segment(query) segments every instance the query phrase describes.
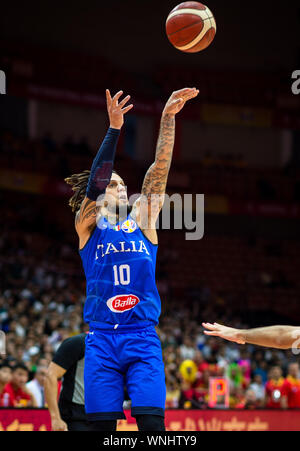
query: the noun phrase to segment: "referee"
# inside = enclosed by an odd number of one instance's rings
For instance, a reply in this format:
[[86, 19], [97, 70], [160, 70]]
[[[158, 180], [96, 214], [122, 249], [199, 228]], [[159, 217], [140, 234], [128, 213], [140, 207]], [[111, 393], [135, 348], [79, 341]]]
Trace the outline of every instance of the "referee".
[[[56, 352], [51, 363], [49, 365], [45, 381], [45, 397], [48, 405], [51, 421], [53, 431], [85, 431], [92, 430], [86, 418], [84, 403], [84, 383], [83, 376], [84, 364], [85, 342], [86, 333], [83, 333], [64, 340]], [[58, 387], [58, 380], [63, 378], [59, 401], [57, 401]]]

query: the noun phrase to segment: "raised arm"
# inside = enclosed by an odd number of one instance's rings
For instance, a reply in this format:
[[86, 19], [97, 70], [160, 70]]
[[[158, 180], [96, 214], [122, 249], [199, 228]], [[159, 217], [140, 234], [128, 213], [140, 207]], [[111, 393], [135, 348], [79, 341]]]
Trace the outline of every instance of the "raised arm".
[[146, 173], [141, 190], [140, 209], [141, 216], [140, 220], [142, 229], [148, 234], [151, 241], [156, 239], [155, 223], [163, 204], [169, 171], [171, 163], [175, 138], [175, 116], [184, 106], [187, 101], [197, 96], [199, 92], [196, 88], [186, 88], [181, 90], [173, 92], [165, 106], [162, 114], [159, 135], [156, 148], [155, 160]]
[[96, 201], [99, 196], [104, 193], [110, 181], [112, 173], [116, 149], [118, 140], [124, 121], [124, 116], [134, 105], [125, 106], [130, 98], [129, 94], [120, 103], [119, 100], [124, 91], [120, 91], [112, 98], [109, 90], [106, 90], [107, 111], [109, 116], [110, 126], [98, 152], [93, 162], [89, 176], [85, 196], [81, 204], [80, 210], [76, 213], [75, 222], [75, 227], [79, 237], [79, 247], [82, 248], [88, 239], [92, 231], [96, 225], [97, 214], [98, 210], [96, 205]]
[[300, 327], [286, 326], [272, 326], [245, 330], [232, 328], [215, 323], [214, 324], [206, 323], [201, 323], [206, 330], [204, 332], [206, 335], [215, 336], [240, 344], [245, 344], [247, 343], [261, 346], [281, 349], [300, 348]]

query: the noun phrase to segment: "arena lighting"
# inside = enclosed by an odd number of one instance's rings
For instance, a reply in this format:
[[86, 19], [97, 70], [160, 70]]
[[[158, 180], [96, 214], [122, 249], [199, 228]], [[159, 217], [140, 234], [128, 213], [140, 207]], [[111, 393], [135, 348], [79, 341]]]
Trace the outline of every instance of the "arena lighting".
[[214, 408], [229, 408], [229, 381], [225, 378], [221, 378], [213, 377], [209, 379], [209, 407]]

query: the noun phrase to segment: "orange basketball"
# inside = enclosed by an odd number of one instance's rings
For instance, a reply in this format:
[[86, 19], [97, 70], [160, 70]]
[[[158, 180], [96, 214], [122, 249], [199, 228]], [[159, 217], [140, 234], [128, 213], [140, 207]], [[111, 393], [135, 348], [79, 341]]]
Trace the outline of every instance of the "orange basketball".
[[209, 46], [215, 37], [216, 31], [216, 22], [212, 13], [209, 8], [199, 2], [187, 1], [176, 6], [169, 14], [166, 21], [166, 32], [169, 40], [174, 47], [184, 52], [193, 53], [203, 50]]

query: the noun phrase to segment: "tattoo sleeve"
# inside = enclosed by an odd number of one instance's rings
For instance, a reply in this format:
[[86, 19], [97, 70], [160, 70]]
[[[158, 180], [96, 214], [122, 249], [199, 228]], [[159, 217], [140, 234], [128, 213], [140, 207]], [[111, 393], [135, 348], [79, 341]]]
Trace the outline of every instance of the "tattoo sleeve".
[[165, 193], [168, 175], [171, 163], [175, 138], [175, 115], [166, 115], [162, 117], [159, 135], [156, 148], [155, 160], [148, 170], [145, 176], [142, 188], [142, 195], [147, 196], [154, 194], [161, 195]]
[[91, 222], [90, 228], [94, 228], [94, 222], [97, 216], [98, 207], [96, 206], [96, 202], [89, 199], [86, 199], [86, 200], [81, 207], [80, 211], [77, 214], [75, 218], [75, 225], [77, 226], [84, 222], [85, 221]]

